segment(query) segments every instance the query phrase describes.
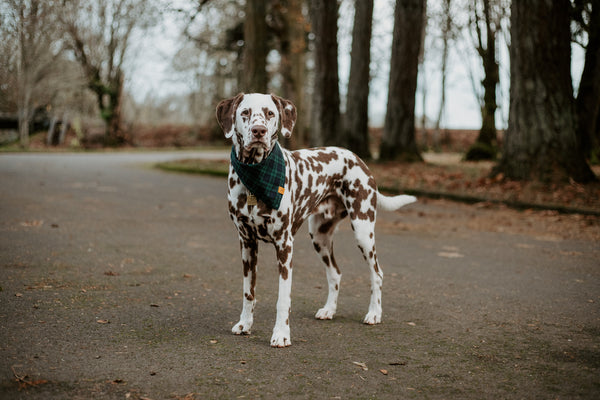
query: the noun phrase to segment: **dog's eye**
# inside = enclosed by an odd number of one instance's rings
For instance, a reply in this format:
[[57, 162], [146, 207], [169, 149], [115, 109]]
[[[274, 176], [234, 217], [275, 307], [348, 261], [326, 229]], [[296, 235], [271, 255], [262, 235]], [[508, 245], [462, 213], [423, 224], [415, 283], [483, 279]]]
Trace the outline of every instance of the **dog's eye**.
[[269, 110], [268, 113], [267, 113], [269, 117], [274, 117], [275, 115], [275, 113], [273, 111]]
[[247, 109], [245, 109], [241, 111], [241, 115], [244, 116], [248, 116], [249, 114], [249, 110]]

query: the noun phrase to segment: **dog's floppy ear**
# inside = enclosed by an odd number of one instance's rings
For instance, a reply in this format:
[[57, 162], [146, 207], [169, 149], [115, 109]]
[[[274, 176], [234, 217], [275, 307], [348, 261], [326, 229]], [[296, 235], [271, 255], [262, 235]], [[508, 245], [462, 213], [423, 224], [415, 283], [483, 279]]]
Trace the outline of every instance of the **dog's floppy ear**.
[[288, 139], [291, 135], [297, 118], [297, 114], [295, 105], [290, 101], [282, 98], [278, 96], [271, 94], [271, 96], [278, 109], [280, 115], [281, 129], [281, 133]]
[[217, 105], [216, 112], [216, 117], [220, 126], [224, 132], [226, 138], [230, 138], [234, 135], [235, 131], [235, 114], [236, 110], [244, 95], [244, 93], [240, 93], [234, 97], [229, 99], [223, 100]]

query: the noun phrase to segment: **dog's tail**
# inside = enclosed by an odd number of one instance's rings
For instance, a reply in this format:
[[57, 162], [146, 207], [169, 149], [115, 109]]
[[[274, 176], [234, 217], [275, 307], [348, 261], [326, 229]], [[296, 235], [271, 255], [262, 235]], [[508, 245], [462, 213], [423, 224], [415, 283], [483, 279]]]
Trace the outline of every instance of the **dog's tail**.
[[406, 205], [417, 201], [417, 198], [415, 196], [407, 195], [400, 195], [389, 197], [377, 192], [377, 204], [378, 208], [388, 211], [393, 211], [398, 209]]

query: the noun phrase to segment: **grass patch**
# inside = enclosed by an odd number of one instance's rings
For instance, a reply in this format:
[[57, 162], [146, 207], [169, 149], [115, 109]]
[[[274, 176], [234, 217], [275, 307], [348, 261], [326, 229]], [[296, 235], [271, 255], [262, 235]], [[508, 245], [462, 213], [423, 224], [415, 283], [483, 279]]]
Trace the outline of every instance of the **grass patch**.
[[155, 167], [165, 171], [182, 173], [199, 174], [221, 177], [227, 177], [229, 168], [229, 160], [213, 160], [191, 159], [184, 159], [182, 160], [178, 160], [160, 163], [156, 164]]

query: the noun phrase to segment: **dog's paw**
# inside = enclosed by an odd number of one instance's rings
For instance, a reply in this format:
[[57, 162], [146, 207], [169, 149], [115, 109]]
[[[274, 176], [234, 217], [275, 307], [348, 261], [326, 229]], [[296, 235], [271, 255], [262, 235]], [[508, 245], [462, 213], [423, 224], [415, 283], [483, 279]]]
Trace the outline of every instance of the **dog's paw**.
[[381, 323], [381, 314], [379, 313], [374, 312], [370, 311], [371, 312], [368, 312], [364, 319], [364, 323], [369, 325], [373, 325]]
[[289, 328], [285, 329], [279, 329], [275, 328], [271, 340], [271, 347], [276, 347], [281, 348], [291, 346], [290, 333]]
[[252, 322], [246, 321], [239, 321], [238, 323], [234, 325], [232, 329], [232, 333], [238, 335], [249, 335], [251, 332]]
[[324, 307], [324, 308], [319, 309], [315, 315], [315, 318], [321, 320], [329, 320], [333, 319], [333, 318], [336, 313], [336, 311], [329, 308]]

